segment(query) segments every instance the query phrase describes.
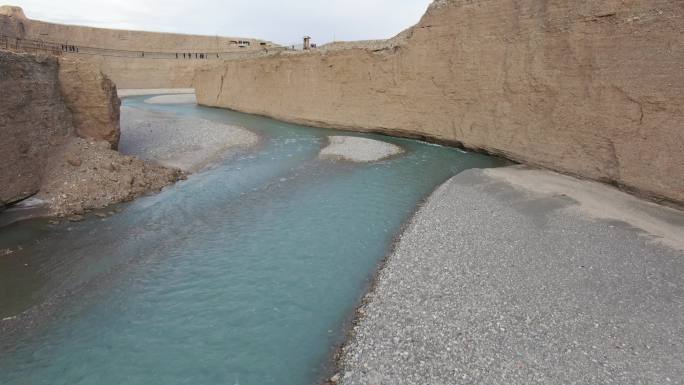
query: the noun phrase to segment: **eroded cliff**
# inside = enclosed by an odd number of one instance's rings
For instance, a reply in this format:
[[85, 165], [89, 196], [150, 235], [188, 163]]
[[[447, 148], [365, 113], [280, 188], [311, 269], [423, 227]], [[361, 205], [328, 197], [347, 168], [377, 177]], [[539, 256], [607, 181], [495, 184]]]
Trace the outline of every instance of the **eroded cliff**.
[[63, 145], [72, 132], [72, 118], [67, 106], [63, 103], [58, 80], [58, 59], [44, 56], [21, 55], [0, 51], [0, 205], [12, 203], [38, 193], [46, 167], [48, 156], [57, 148]]
[[72, 58], [63, 58], [60, 62], [58, 78], [61, 92], [65, 102], [71, 113], [76, 134], [80, 137], [106, 141], [110, 144], [112, 149], [117, 149], [120, 137], [120, 101], [117, 95], [117, 89], [113, 82], [108, 78], [92, 63]]
[[503, 155], [518, 161], [618, 185], [656, 199], [684, 203], [684, 49], [684, 3], [673, 0], [588, 1], [490, 0], [436, 0], [418, 25], [386, 43], [337, 45], [302, 54], [282, 53], [259, 58], [224, 61], [222, 65], [198, 71], [195, 84], [199, 103], [269, 116], [293, 122], [414, 137], [425, 137]]
[[37, 55], [19, 54], [0, 50], [0, 208], [35, 195], [47, 204], [48, 214], [72, 214], [130, 199], [145, 193], [157, 190], [185, 176], [180, 170], [148, 163], [134, 157], [120, 155], [115, 149], [119, 139], [119, 100], [116, 94], [116, 87], [93, 64], [76, 60]]

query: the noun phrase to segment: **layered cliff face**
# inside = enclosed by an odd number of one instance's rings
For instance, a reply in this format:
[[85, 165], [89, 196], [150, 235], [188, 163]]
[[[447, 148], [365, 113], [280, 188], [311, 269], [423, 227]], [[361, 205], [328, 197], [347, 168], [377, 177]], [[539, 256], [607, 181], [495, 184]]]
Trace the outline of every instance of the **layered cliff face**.
[[180, 170], [147, 163], [134, 157], [121, 155], [113, 149], [118, 145], [120, 133], [119, 124], [119, 100], [116, 94], [116, 87], [91, 63], [75, 60], [0, 51], [0, 208], [34, 195], [46, 203], [49, 214], [71, 214], [133, 198], [144, 193], [158, 190], [184, 176]]
[[117, 149], [120, 137], [120, 101], [117, 95], [117, 89], [113, 82], [108, 78], [92, 63], [72, 58], [65, 58], [60, 61], [58, 79], [64, 100], [71, 113], [76, 134], [80, 137], [106, 141], [110, 144], [112, 149]]
[[378, 131], [396, 135], [430, 138], [502, 155], [518, 161], [615, 184], [658, 199], [684, 203], [684, 44], [684, 3], [673, 0], [585, 1], [493, 0], [436, 0], [418, 25], [392, 40], [383, 43], [333, 46], [304, 54], [279, 54], [261, 58], [226, 61], [223, 65], [198, 71], [195, 84], [199, 103], [266, 115], [295, 122], [363, 131]]
[[[273, 43], [251, 38], [195, 35], [115, 29], [100, 28], [44, 22], [39, 20], [27, 19], [21, 7], [11, 6], [0, 6], [0, 16], [5, 16], [23, 23], [23, 35], [18, 37], [95, 48], [104, 48], [114, 50], [141, 51], [153, 52], [157, 51], [180, 52], [220, 52], [233, 51], [240, 52], [258, 50], [262, 48], [261, 42], [268, 46], [273, 46]], [[236, 41], [249, 42], [249, 45], [242, 47], [238, 45]], [[6, 19], [2, 24], [9, 23]]]
[[192, 88], [194, 74], [197, 69], [201, 68], [204, 63], [200, 61], [189, 60], [185, 61], [160, 59], [149, 59], [120, 57], [90, 56], [81, 58], [87, 60], [95, 65], [114, 82], [119, 89], [144, 89], [167, 88]]
[[[194, 58], [194, 53], [222, 52], [230, 55], [253, 54], [278, 45], [273, 43], [252, 38], [191, 35], [109, 29], [51, 23], [28, 19], [20, 7], [12, 6], [0, 6], [0, 35], [17, 38], [56, 43], [58, 48], [64, 43], [79, 48], [79, 54], [67, 50], [64, 56], [78, 56], [81, 60], [92, 62], [120, 88], [187, 88], [191, 86], [194, 72], [210, 59], [199, 60]], [[193, 59], [183, 59], [183, 53], [193, 53]], [[179, 53], [179, 58], [175, 58], [174, 53]], [[154, 53], [163, 52], [161, 56]], [[211, 60], [216, 60], [212, 54]], [[141, 58], [143, 52], [147, 53]]]
[[72, 130], [71, 114], [62, 99], [58, 79], [58, 60], [54, 58], [28, 55], [19, 55], [0, 51], [0, 204], [9, 204], [37, 193], [40, 187], [47, 163], [48, 156], [57, 148], [63, 145], [70, 135]]

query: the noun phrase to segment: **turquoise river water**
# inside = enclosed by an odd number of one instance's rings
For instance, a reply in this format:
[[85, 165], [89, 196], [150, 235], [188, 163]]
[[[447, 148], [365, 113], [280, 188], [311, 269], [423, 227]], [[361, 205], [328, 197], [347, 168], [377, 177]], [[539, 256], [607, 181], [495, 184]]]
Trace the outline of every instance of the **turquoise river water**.
[[230, 111], [186, 105], [145, 105], [143, 96], [124, 100], [126, 105], [192, 116], [247, 127], [263, 137], [258, 149], [235, 155], [159, 193], [118, 207], [123, 211], [105, 220], [90, 215], [84, 222], [52, 224], [44, 219], [27, 220], [0, 228], [0, 250], [12, 251], [0, 254], [0, 377], [0, 385], [88, 385], [314, 384], [329, 374], [332, 352], [344, 340], [345, 330], [380, 261], [388, 254], [393, 240], [419, 204], [437, 185], [466, 168], [501, 166], [499, 159], [416, 141], [374, 135], [348, 134], [379, 139], [401, 145], [407, 153], [381, 162], [360, 164], [317, 159], [318, 152], [326, 143], [326, 136], [340, 132], [296, 125]]

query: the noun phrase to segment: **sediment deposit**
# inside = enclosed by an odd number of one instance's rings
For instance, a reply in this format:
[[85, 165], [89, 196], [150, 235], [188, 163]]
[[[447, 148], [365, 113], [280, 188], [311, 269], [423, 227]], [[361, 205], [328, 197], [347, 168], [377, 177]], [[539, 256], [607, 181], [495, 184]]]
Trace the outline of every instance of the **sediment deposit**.
[[403, 149], [396, 145], [372, 139], [358, 137], [342, 136], [328, 136], [329, 144], [321, 150], [319, 157], [323, 159], [338, 159], [355, 162], [373, 162], [388, 158], [402, 153]]
[[220, 159], [229, 151], [237, 151], [252, 148], [258, 144], [259, 136], [246, 129], [202, 119], [163, 112], [153, 111], [147, 111], [131, 107], [125, 107], [121, 122], [122, 130], [122, 138], [120, 149], [122, 153], [132, 155], [170, 167], [178, 168], [188, 172], [197, 172], [210, 163]]
[[299, 123], [363, 131], [378, 131], [394, 135], [429, 138], [502, 155], [521, 162], [621, 186], [654, 199], [684, 203], [684, 49], [684, 8], [680, 1], [656, 0], [551, 2], [534, 0], [477, 1], [435, 0], [420, 23], [391, 41], [338, 44], [309, 52], [273, 54], [265, 57], [230, 60], [219, 66], [198, 71], [195, 83], [199, 104], [233, 109]]
[[158, 191], [184, 177], [183, 173], [180, 169], [167, 167], [144, 161], [136, 157], [123, 155], [111, 149], [108, 142], [72, 138], [58, 151], [50, 156], [41, 189], [35, 198], [48, 203], [49, 215], [63, 215], [82, 213], [86, 210], [105, 207], [113, 203], [128, 201], [145, 194]]
[[[503, 176], [523, 177], [527, 170], [503, 168], [483, 170], [468, 170], [456, 176], [436, 190], [410, 222], [378, 276], [374, 290], [365, 299], [350, 341], [342, 350], [340, 371], [334, 378], [342, 385], [403, 384], [596, 384], [677, 383], [684, 375], [681, 359], [684, 349], [680, 337], [684, 311], [679, 304], [684, 260], [682, 251], [650, 241], [659, 231], [644, 234], [636, 228], [611, 221], [596, 221], [574, 210], [577, 203], [563, 195], [589, 190], [608, 207], [628, 207], [635, 217], [659, 218], [650, 225], [660, 224], [664, 234], [681, 247], [684, 228], [683, 213], [635, 199], [608, 186], [568, 178], [555, 195], [540, 193], [535, 187], [515, 188], [499, 179]], [[567, 178], [547, 171], [535, 171], [546, 183]], [[673, 235], [667, 228], [679, 229]], [[496, 179], [486, 174], [497, 173]]]

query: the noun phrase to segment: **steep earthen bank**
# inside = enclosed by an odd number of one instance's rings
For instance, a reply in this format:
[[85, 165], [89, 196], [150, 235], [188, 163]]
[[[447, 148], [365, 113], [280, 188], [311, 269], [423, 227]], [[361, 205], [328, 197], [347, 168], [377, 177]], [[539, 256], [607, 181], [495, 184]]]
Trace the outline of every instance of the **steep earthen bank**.
[[77, 56], [79, 60], [89, 62], [96, 66], [100, 71], [113, 81], [117, 88], [126, 89], [186, 88], [192, 88], [196, 71], [206, 65], [206, 62], [191, 60], [186, 61], [171, 59], [157, 59], [122, 57], [93, 55], [68, 55], [64, 56]]
[[35, 194], [39, 191], [47, 163], [48, 156], [65, 143], [73, 128], [72, 116], [62, 98], [58, 80], [59, 62], [54, 58], [44, 56], [20, 55], [0, 51], [0, 129], [1, 138], [0, 143], [0, 203], [10, 204]]
[[[66, 56], [77, 56], [82, 60], [92, 62], [120, 88], [184, 88], [191, 87], [195, 70], [206, 64], [206, 60], [183, 59], [183, 53], [199, 53], [246, 54], [255, 53], [277, 46], [273, 43], [251, 38], [208, 36], [109, 29], [51, 23], [28, 19], [20, 7], [12, 6], [0, 6], [0, 36], [69, 45], [80, 48], [78, 53], [67, 51]], [[178, 59], [174, 57], [174, 52], [182, 55]], [[143, 57], [139, 56], [144, 52], [148, 53]], [[154, 54], [164, 52], [162, 56]]]
[[656, 199], [684, 203], [684, 50], [684, 4], [673, 0], [587, 1], [485, 0], [476, 2], [460, 0], [436, 0], [418, 25], [391, 41], [337, 46], [301, 54], [284, 53], [257, 58], [226, 61], [223, 65], [198, 71], [195, 82], [199, 103], [269, 116], [288, 121], [362, 131], [378, 131], [400, 136], [425, 137], [499, 154], [518, 161], [618, 185]]
[[183, 177], [183, 173], [177, 169], [148, 164], [136, 158], [124, 156], [115, 151], [119, 141], [119, 100], [116, 94], [116, 87], [91, 63], [48, 56], [22, 54], [0, 51], [0, 140], [0, 206], [6, 206], [35, 195], [48, 203], [50, 214], [71, 214], [125, 200], [159, 189]]
[[65, 58], [60, 61], [58, 80], [64, 100], [72, 115], [72, 120], [77, 136], [84, 138], [93, 138], [107, 141], [116, 151], [120, 138], [120, 102], [115, 84], [101, 72], [96, 66], [91, 63], [71, 58]]

